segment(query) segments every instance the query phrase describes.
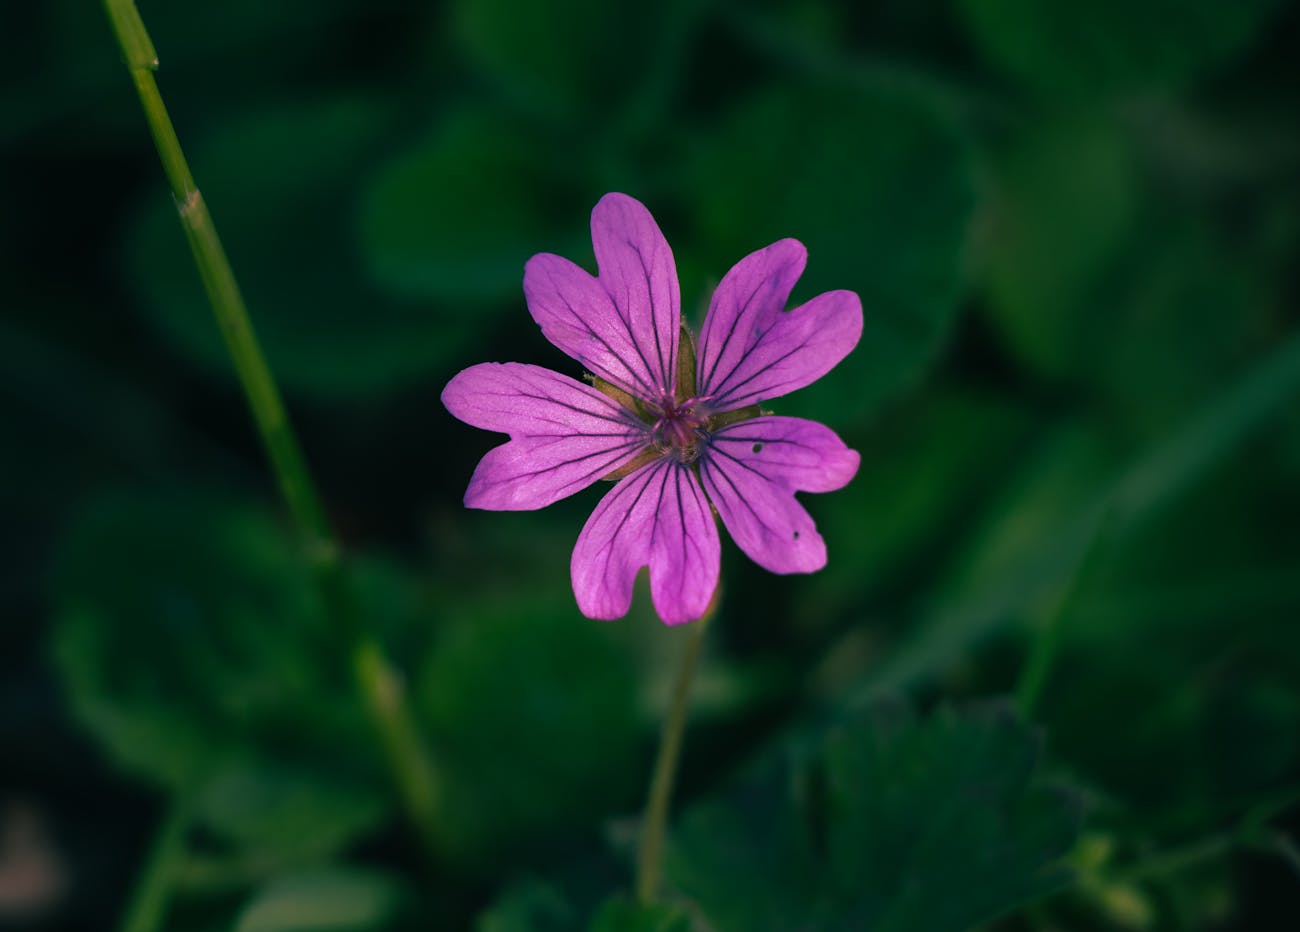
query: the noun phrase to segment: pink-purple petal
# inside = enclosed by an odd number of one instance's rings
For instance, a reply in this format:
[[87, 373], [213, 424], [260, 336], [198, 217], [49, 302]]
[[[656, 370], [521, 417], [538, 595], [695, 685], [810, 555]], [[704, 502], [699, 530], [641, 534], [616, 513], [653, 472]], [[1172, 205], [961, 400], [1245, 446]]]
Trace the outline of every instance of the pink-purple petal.
[[852, 291], [829, 291], [788, 312], [784, 310], [794, 284], [803, 272], [807, 252], [797, 240], [785, 239], [748, 255], [733, 267], [715, 290], [699, 340], [698, 378], [699, 392], [715, 410], [730, 410], [784, 395], [814, 382], [828, 372], [856, 346], [863, 327], [861, 301]]
[[465, 494], [465, 506], [493, 510], [533, 510], [578, 492], [636, 457], [649, 442], [646, 428], [609, 397], [575, 380], [542, 367], [515, 363], [485, 363], [466, 369], [453, 378], [442, 394], [443, 403], [454, 416], [476, 427], [508, 434], [512, 440], [489, 451], [479, 462]]
[[638, 348], [611, 298], [597, 279], [571, 261], [552, 254], [537, 254], [525, 266], [524, 293], [531, 315], [551, 343], [579, 362], [591, 372], [637, 396], [649, 399], [658, 395], [658, 389], [650, 371], [642, 361]]
[[611, 193], [604, 196], [593, 209], [591, 223], [593, 247], [599, 270], [599, 278], [626, 324], [657, 387], [666, 396], [675, 386], [677, 348], [680, 329], [680, 294], [674, 256], [663, 234], [647, 208], [635, 199], [623, 194]]
[[622, 617], [630, 608], [636, 575], [642, 566], [649, 566], [651, 597], [658, 615], [670, 625], [696, 620], [704, 614], [717, 586], [720, 566], [720, 544], [716, 525], [708, 503], [692, 470], [667, 457], [648, 465], [625, 477], [601, 500], [583, 528], [572, 555], [571, 568], [574, 591], [580, 610], [590, 618], [611, 619]]
[[727, 529], [740, 548], [759, 565], [775, 573], [809, 573], [823, 568], [827, 559], [825, 544], [809, 515], [795, 498], [795, 491], [828, 492], [845, 486], [856, 473], [860, 459], [832, 430], [818, 423], [796, 418], [765, 416], [732, 424], [714, 433], [707, 454], [700, 459], [700, 480]]
[[598, 279], [565, 258], [549, 254], [535, 255], [525, 266], [524, 291], [531, 314], [551, 342], [599, 376], [640, 397], [658, 403], [674, 386], [680, 319], [679, 289], [673, 253], [649, 211], [635, 199], [621, 194], [607, 194], [593, 209], [591, 224], [593, 246], [599, 270]]

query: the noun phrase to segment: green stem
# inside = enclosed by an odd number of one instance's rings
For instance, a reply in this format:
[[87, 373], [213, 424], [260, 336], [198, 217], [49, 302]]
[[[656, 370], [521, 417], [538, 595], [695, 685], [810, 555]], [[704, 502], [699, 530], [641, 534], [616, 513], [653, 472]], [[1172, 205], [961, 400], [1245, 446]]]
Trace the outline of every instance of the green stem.
[[1274, 851], [1284, 860], [1296, 875], [1300, 879], [1300, 849], [1289, 835], [1279, 831], [1273, 836], [1271, 846]]
[[189, 824], [189, 806], [175, 798], [170, 804], [150, 849], [144, 869], [138, 880], [120, 932], [154, 932], [164, 927], [166, 911], [175, 888], [177, 869], [183, 860], [186, 834]]
[[1149, 856], [1141, 861], [1117, 873], [1118, 880], [1130, 882], [1177, 873], [1200, 864], [1221, 858], [1233, 851], [1240, 842], [1239, 831], [1233, 830], [1214, 835]]
[[668, 715], [665, 721], [641, 829], [636, 878], [636, 897], [641, 902], [647, 904], [655, 900], [660, 882], [662, 854], [673, 786], [679, 759], [690, 693], [705, 631], [712, 616], [716, 611], [717, 596], [701, 619], [692, 624], [687, 645], [675, 682]]
[[306, 552], [333, 625], [348, 644], [356, 684], [376, 730], [410, 819], [428, 847], [433, 849], [434, 773], [405, 701], [399, 679], [357, 611], [339, 547], [303, 457], [277, 387], [259, 345], [237, 283], [204, 200], [195, 183], [155, 81], [157, 55], [132, 0], [105, 0], [105, 5], [142, 104], [196, 264], [283, 497], [306, 545]]
[[1244, 848], [1275, 853], [1300, 871], [1300, 860], [1290, 839], [1283, 833], [1269, 828], [1269, 823], [1293, 808], [1300, 800], [1300, 789], [1289, 787], [1253, 804], [1228, 828], [1181, 845], [1148, 855], [1137, 861], [1109, 872], [1108, 879], [1126, 883], [1170, 875], [1226, 856]]
[[1094, 572], [1103, 543], [1109, 537], [1114, 521], [1111, 510], [1107, 510], [1096, 520], [1082, 557], [1075, 565], [1058, 598], [1037, 630], [1026, 662], [1016, 686], [1016, 704], [1022, 715], [1027, 719], [1032, 717], [1033, 711], [1058, 652], [1065, 621], [1073, 612], [1084, 583]]

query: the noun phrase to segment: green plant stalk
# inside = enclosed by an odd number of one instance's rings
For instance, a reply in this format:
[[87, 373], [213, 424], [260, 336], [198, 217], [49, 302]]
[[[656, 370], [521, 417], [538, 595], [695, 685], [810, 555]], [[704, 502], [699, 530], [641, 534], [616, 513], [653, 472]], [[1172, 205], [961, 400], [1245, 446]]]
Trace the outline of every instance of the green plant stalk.
[[177, 794], [170, 803], [150, 849], [145, 866], [137, 882], [120, 932], [151, 932], [163, 928], [167, 909], [175, 887], [175, 879], [185, 852], [185, 836], [190, 824], [188, 804]]
[[[1230, 826], [1179, 846], [1149, 854], [1133, 862], [1105, 871], [1101, 876], [1102, 881], [1127, 884], [1165, 877], [1247, 850], [1274, 855], [1285, 861], [1300, 874], [1300, 859], [1290, 838], [1283, 832], [1270, 828], [1268, 823], [1286, 813], [1300, 802], [1300, 788], [1289, 787], [1254, 804]], [[1081, 873], [1069, 884], [1048, 895], [1048, 899], [1057, 898], [1098, 876]]]
[[1074, 565], [1064, 588], [1041, 623], [1032, 640], [1029, 653], [1016, 686], [1015, 694], [1017, 707], [1025, 719], [1031, 719], [1059, 650], [1063, 629], [1067, 620], [1074, 612], [1080, 593], [1096, 568], [1104, 543], [1109, 537], [1114, 520], [1108, 510], [1093, 526], [1091, 538], [1081, 559]]
[[263, 355], [233, 273], [204, 200], [192, 176], [153, 75], [159, 61], [133, 0], [105, 0], [105, 5], [145, 113], [198, 270], [282, 494], [305, 543], [307, 555], [333, 625], [348, 643], [356, 685], [378, 736], [408, 816], [427, 848], [433, 850], [436, 791], [433, 769], [406, 702], [400, 680], [356, 608], [340, 550], [303, 457], [274, 380]]
[[675, 680], [669, 711], [665, 720], [640, 833], [636, 875], [636, 897], [643, 905], [654, 902], [658, 893], [666, 828], [674, 782], [680, 755], [690, 694], [706, 628], [716, 610], [717, 598], [717, 594], [702, 618], [692, 624], [688, 642]]

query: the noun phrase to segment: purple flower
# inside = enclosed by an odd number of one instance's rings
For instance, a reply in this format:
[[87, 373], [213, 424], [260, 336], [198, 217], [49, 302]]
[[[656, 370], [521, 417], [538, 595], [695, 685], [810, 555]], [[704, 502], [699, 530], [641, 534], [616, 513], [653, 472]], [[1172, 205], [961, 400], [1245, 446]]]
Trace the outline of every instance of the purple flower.
[[590, 516], [576, 543], [570, 567], [578, 606], [589, 618], [612, 619], [627, 614], [638, 570], [648, 565], [653, 603], [662, 620], [673, 625], [702, 617], [719, 582], [720, 546], [715, 513], [747, 556], [774, 573], [815, 572], [827, 563], [825, 543], [794, 493], [831, 491], [845, 486], [857, 471], [860, 456], [821, 423], [771, 415], [758, 404], [806, 386], [824, 375], [854, 348], [863, 330], [861, 303], [852, 291], [827, 292], [786, 313], [786, 302], [806, 263], [806, 250], [797, 240], [783, 239], [744, 258], [724, 277], [714, 293], [697, 343], [681, 323], [679, 288], [672, 251], [646, 207], [624, 194], [607, 194], [593, 209], [591, 225], [598, 277], [557, 255], [537, 254], [526, 265], [523, 288], [531, 314], [549, 340], [588, 369], [590, 385], [541, 367], [517, 363], [483, 363], [455, 375], [441, 396], [449, 412], [469, 425], [510, 435], [510, 441], [489, 451], [477, 467], [464, 498], [468, 508], [530, 511], [567, 497], [603, 478], [619, 478]]

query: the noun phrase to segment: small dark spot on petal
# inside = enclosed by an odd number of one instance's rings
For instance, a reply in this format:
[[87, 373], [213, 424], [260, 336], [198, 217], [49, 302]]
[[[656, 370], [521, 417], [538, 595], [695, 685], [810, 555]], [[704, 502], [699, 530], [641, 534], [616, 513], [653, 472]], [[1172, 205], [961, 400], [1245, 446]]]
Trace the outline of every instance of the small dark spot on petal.
[[763, 443], [755, 443], [752, 447], [752, 453], [759, 453], [763, 447]]
[[793, 538], [794, 540], [798, 540], [801, 534], [797, 531], [793, 531]]

